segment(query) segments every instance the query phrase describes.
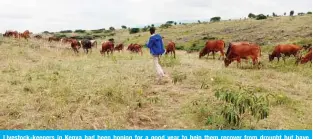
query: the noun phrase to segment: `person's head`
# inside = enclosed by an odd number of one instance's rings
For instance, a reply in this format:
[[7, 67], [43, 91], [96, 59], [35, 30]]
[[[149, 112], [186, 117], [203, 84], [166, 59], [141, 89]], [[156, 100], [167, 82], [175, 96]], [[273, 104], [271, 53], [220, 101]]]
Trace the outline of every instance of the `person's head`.
[[151, 27], [150, 29], [150, 33], [151, 35], [155, 33], [155, 27]]

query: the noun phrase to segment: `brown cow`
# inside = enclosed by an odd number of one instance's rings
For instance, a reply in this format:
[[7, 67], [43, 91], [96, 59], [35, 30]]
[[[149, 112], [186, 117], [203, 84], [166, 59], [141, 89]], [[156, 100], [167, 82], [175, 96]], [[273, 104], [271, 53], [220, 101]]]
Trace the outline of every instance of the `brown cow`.
[[43, 38], [42, 37], [41, 35], [35, 35], [34, 38], [39, 39]]
[[116, 46], [114, 49], [115, 51], [119, 51], [119, 52], [123, 50], [124, 49], [124, 45], [121, 43], [117, 45]]
[[273, 54], [269, 54], [269, 61], [271, 62], [276, 56], [278, 60], [277, 62], [279, 62], [279, 60], [281, 56], [282, 53], [283, 55], [283, 57], [282, 57], [285, 64], [285, 58], [286, 56], [290, 57], [292, 55], [295, 57], [297, 57], [299, 53], [299, 51], [303, 48], [297, 45], [291, 44], [279, 44], [281, 45], [277, 45], [274, 49], [272, 53]]
[[128, 46], [127, 50], [131, 51], [132, 52], [139, 53], [140, 51], [141, 55], [143, 55], [142, 48], [142, 46], [138, 44], [132, 44], [132, 43]]
[[13, 37], [18, 38], [19, 35], [17, 31], [13, 31], [9, 30], [8, 32], [7, 30], [3, 36], [6, 37]]
[[175, 48], [176, 44], [174, 42], [170, 41], [166, 47], [166, 53], [165, 54], [171, 53], [171, 55], [174, 54], [174, 59], [175, 57]]
[[250, 57], [253, 61], [253, 65], [255, 65], [258, 61], [258, 65], [260, 65], [260, 63], [258, 59], [261, 55], [261, 51], [260, 46], [256, 45], [258, 44], [248, 43], [230, 43], [226, 53], [226, 57], [224, 60], [225, 67], [228, 67], [231, 62], [235, 60], [237, 60], [237, 68], [239, 63], [240, 65], [241, 59], [247, 59]]
[[212, 52], [213, 54], [213, 59], [215, 59], [215, 52], [218, 52], [218, 50], [221, 54], [219, 58], [220, 60], [220, 57], [224, 57], [224, 52], [225, 42], [222, 40], [208, 40], [206, 43], [204, 48], [200, 51], [199, 55], [199, 59], [207, 54], [209, 57], [209, 53]]
[[22, 33], [18, 33], [18, 38], [23, 38], [27, 40], [28, 40], [29, 37], [30, 39], [30, 32], [27, 30], [26, 30]]
[[54, 41], [60, 41], [60, 38], [54, 37], [49, 37], [48, 40], [49, 42]]
[[297, 65], [300, 61], [300, 64], [302, 64], [306, 63], [310, 61], [312, 62], [312, 50], [311, 50], [303, 57], [301, 57], [297, 59], [296, 63]]
[[81, 43], [78, 41], [74, 39], [72, 39], [71, 42], [71, 46], [73, 50], [75, 53], [79, 53], [78, 49], [79, 50], [81, 46]]
[[108, 56], [110, 51], [112, 56], [113, 55], [114, 47], [114, 42], [112, 41], [107, 41], [103, 43], [102, 44], [102, 49], [100, 51], [101, 55], [103, 55], [104, 57], [105, 53], [106, 51]]

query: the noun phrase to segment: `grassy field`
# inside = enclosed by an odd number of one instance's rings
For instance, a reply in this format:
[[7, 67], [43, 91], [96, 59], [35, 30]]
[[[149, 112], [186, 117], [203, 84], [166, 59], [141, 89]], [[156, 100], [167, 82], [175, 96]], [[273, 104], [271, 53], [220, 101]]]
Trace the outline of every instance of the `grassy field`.
[[[113, 56], [102, 57], [96, 48], [90, 55], [83, 54], [81, 49], [79, 55], [75, 55], [68, 45], [65, 45], [32, 39], [30, 41], [0, 38], [0, 105], [0, 129], [312, 129], [312, 69], [310, 63], [296, 66], [294, 57], [287, 58], [286, 63], [268, 62], [268, 54], [276, 43], [305, 43], [311, 41], [312, 33], [312, 16], [298, 16], [296, 17], [279, 17], [260, 21], [252, 20], [197, 24], [180, 25], [167, 29], [156, 29], [167, 39], [174, 40], [179, 46], [190, 47], [194, 44], [201, 46], [204, 41], [203, 37], [210, 37], [223, 38], [226, 42], [246, 40], [262, 44], [262, 59], [263, 67], [259, 69], [251, 68], [251, 60], [247, 63], [243, 62], [243, 68], [237, 68], [234, 62], [226, 69], [222, 60], [212, 59], [212, 57], [199, 59], [197, 53], [188, 53], [184, 51], [178, 51], [176, 60], [168, 56], [162, 57], [161, 63], [165, 70], [170, 76], [173, 82], [158, 84], [156, 80], [156, 74], [149, 51], [145, 48], [143, 56], [132, 54], [126, 51], [120, 53], [115, 52]], [[243, 88], [258, 96], [272, 94], [276, 96], [269, 99], [269, 116], [265, 119], [258, 121], [248, 113], [241, 116], [241, 126], [230, 125], [222, 116], [223, 108], [227, 104], [223, 101], [216, 98], [215, 93], [223, 88], [227, 88], [233, 91], [246, 93]], [[135, 42], [144, 43], [149, 36], [148, 32], [129, 35], [126, 30], [118, 30], [114, 37], [117, 42]]]

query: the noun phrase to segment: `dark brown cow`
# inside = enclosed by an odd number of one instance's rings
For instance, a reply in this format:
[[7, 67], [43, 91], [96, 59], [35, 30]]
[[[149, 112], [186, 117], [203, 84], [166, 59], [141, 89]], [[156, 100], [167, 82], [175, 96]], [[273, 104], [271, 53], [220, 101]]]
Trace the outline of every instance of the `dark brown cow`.
[[166, 47], [166, 53], [164, 54], [168, 55], [166, 54], [171, 53], [171, 55], [174, 54], [174, 58], [176, 58], [175, 55], [175, 48], [176, 44], [174, 42], [170, 41]]
[[309, 61], [312, 62], [312, 50], [311, 50], [303, 57], [301, 57], [297, 59], [296, 63], [297, 65], [300, 61], [300, 64], [303, 64], [309, 62]]
[[78, 41], [74, 39], [72, 39], [71, 42], [71, 46], [73, 50], [75, 53], [79, 53], [78, 49], [79, 50], [81, 46], [81, 43]]
[[128, 46], [127, 50], [131, 51], [132, 52], [139, 53], [140, 51], [141, 55], [143, 55], [142, 48], [142, 46], [138, 44], [132, 44], [132, 43]]
[[225, 42], [222, 40], [208, 40], [205, 45], [205, 47], [201, 50], [199, 54], [199, 58], [200, 58], [206, 55], [206, 53], [209, 57], [209, 53], [212, 52], [213, 54], [213, 59], [215, 59], [215, 52], [218, 52], [219, 51], [221, 55], [220, 54], [219, 60], [222, 57], [224, 57], [224, 52]]
[[17, 31], [6, 31], [4, 35], [2, 36], [7, 37], [13, 37], [18, 38], [19, 35]]
[[271, 62], [276, 56], [279, 63], [279, 60], [281, 56], [282, 53], [283, 55], [283, 57], [282, 57], [285, 64], [285, 58], [286, 56], [290, 57], [292, 54], [294, 57], [298, 57], [299, 51], [303, 48], [297, 45], [291, 44], [279, 44], [281, 45], [277, 45], [274, 49], [272, 53], [273, 54], [269, 54], [269, 61]]
[[260, 46], [256, 45], [258, 44], [248, 43], [230, 43], [226, 53], [226, 57], [224, 60], [225, 67], [228, 67], [231, 62], [235, 60], [237, 60], [237, 68], [239, 63], [240, 65], [241, 59], [247, 59], [250, 57], [253, 61], [253, 65], [255, 65], [258, 61], [258, 66], [260, 63], [258, 60], [258, 59], [261, 55], [261, 51]]
[[102, 44], [102, 49], [100, 51], [101, 55], [105, 56], [105, 54], [106, 52], [108, 56], [110, 51], [112, 56], [113, 55], [114, 47], [114, 43], [111, 41], [107, 41], [103, 43]]
[[115, 51], [119, 51], [119, 52], [123, 50], [124, 49], [124, 45], [121, 43], [117, 45], [116, 46], [114, 49]]
[[54, 37], [49, 37], [48, 40], [49, 42], [56, 41], [60, 41], [60, 38]]
[[35, 35], [34, 38], [38, 39], [42, 39], [42, 36], [40, 35]]

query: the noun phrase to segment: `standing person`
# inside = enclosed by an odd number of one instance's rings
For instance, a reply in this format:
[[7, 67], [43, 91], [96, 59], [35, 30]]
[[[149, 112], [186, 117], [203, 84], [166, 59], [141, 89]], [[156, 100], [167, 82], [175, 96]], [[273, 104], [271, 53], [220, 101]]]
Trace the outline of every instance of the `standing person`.
[[155, 33], [155, 28], [153, 27], [150, 28], [150, 33], [151, 35], [148, 41], [147, 46], [150, 50], [150, 53], [153, 57], [154, 64], [158, 75], [160, 79], [164, 77], [168, 77], [164, 72], [160, 64], [159, 65], [160, 57], [165, 51], [163, 44], [163, 41], [161, 35]]

